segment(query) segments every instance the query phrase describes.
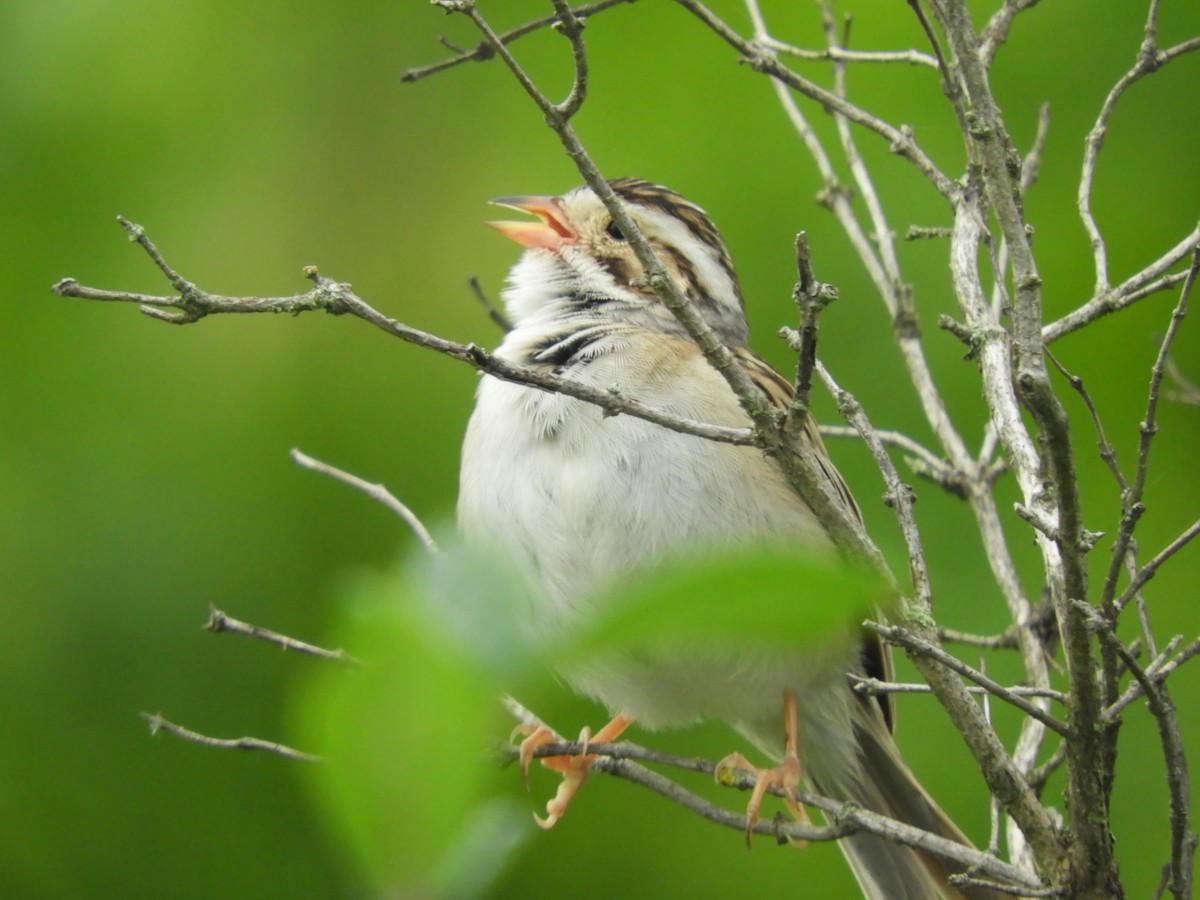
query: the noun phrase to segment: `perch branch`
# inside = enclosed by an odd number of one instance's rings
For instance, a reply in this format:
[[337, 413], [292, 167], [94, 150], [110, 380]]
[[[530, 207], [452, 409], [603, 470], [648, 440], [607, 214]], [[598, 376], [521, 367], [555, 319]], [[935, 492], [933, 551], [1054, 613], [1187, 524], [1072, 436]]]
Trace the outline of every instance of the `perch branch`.
[[[722, 442], [744, 445], [756, 443], [751, 429], [719, 426], [678, 417], [621, 394], [620, 388], [600, 389], [554, 375], [548, 370], [514, 364], [475, 345], [453, 342], [405, 325], [378, 312], [356, 295], [348, 284], [336, 282], [320, 274], [314, 266], [304, 271], [315, 286], [304, 294], [279, 297], [227, 297], [206, 292], [181, 278], [160, 264], [181, 294], [177, 296], [158, 296], [103, 290], [84, 286], [71, 278], [63, 278], [51, 288], [58, 296], [137, 304], [146, 315], [175, 324], [191, 324], [209, 315], [231, 313], [298, 313], [320, 309], [334, 315], [351, 314], [402, 340], [430, 349], [501, 379], [568, 396], [596, 405], [613, 414], [628, 414], [680, 432]], [[158, 264], [162, 257], [146, 237], [142, 229], [123, 219], [118, 219], [129, 232], [139, 235], [138, 241]]]
[[[824, 827], [792, 822], [780, 817], [770, 821], [761, 820], [752, 829], [754, 833], [770, 835], [780, 842], [788, 840], [830, 841], [858, 831], [875, 834], [886, 839], [929, 852], [965, 867], [974, 873], [993, 877], [1017, 896], [1032, 896], [1026, 891], [1044, 888], [1027, 874], [993, 856], [844, 802], [799, 791], [795, 796], [802, 804], [822, 810], [833, 824]], [[746, 818], [713, 804], [661, 775], [637, 764], [634, 760], [665, 765], [691, 772], [715, 775], [715, 766], [707, 760], [681, 757], [646, 749], [630, 743], [605, 744], [562, 741], [539, 746], [534, 752], [534, 757], [594, 755], [598, 757], [591, 770], [612, 775], [649, 789], [720, 825], [742, 832], [746, 829]], [[753, 787], [754, 779], [747, 773], [731, 781], [730, 786], [743, 790]], [[518, 755], [517, 747], [506, 747], [506, 759], [515, 760]]]

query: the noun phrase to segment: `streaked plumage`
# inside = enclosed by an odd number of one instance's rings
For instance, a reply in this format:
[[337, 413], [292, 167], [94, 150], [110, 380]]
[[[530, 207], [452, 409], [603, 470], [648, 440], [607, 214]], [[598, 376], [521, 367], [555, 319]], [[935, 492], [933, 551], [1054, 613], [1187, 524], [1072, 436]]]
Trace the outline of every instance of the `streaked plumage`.
[[[817, 518], [762, 452], [683, 435], [629, 416], [607, 416], [592, 404], [484, 377], [464, 443], [459, 506], [460, 527], [468, 538], [499, 544], [537, 586], [537, 627], [554, 628], [588, 614], [604, 584], [668, 554], [779, 537], [812, 548], [832, 548]], [[730, 389], [642, 278], [642, 267], [596, 195], [584, 186], [557, 198], [515, 198], [497, 202], [535, 213], [540, 223], [497, 223], [496, 228], [528, 248], [514, 268], [504, 298], [513, 326], [497, 352], [514, 362], [542, 367], [598, 387], [617, 386], [630, 396], [678, 415], [722, 425], [745, 426], [748, 420]], [[679, 726], [704, 718], [723, 719], [774, 760], [782, 754], [780, 700], [785, 690], [798, 697], [801, 764], [816, 789], [966, 842], [903, 766], [890, 734], [887, 707], [850, 691], [846, 671], [881, 673], [879, 646], [846, 644], [788, 654], [711, 652], [640, 659], [564, 672], [571, 685], [649, 728]], [[784, 408], [791, 400], [790, 384], [746, 348], [748, 332], [738, 283], [724, 242], [702, 209], [666, 188], [638, 179], [621, 179], [610, 183], [669, 272], [770, 402]], [[840, 842], [868, 898], [962, 897], [946, 886], [944, 870], [931, 857], [862, 834]], [[804, 438], [851, 506], [856, 508], [810, 420]], [[823, 598], [798, 596], [797, 603], [821, 603]]]

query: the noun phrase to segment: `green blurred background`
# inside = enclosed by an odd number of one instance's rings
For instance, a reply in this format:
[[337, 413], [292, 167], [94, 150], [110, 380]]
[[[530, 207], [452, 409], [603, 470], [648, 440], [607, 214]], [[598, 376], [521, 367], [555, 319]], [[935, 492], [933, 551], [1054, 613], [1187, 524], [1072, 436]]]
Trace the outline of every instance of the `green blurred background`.
[[[336, 640], [351, 573], [387, 571], [414, 541], [385, 511], [347, 489], [290, 465], [285, 452], [294, 446], [388, 486], [430, 522], [448, 519], [454, 504], [458, 449], [476, 378], [466, 367], [392, 340], [349, 318], [223, 317], [176, 329], [121, 307], [51, 297], [48, 285], [66, 275], [99, 287], [166, 292], [160, 274], [112, 221], [117, 212], [144, 225], [175, 268], [207, 289], [236, 295], [301, 292], [301, 266], [314, 263], [389, 315], [448, 337], [494, 344], [498, 337], [465, 286], [474, 273], [495, 296], [517, 249], [483, 228], [489, 196], [566, 190], [579, 180], [536, 112], [498, 63], [470, 64], [411, 86], [399, 83], [404, 68], [444, 57], [437, 36], [471, 46], [470, 24], [416, 3], [8, 0], [0, 14], [0, 232], [5, 267], [0, 336], [0, 734], [0, 895], [26, 897], [163, 896], [364, 896], [374, 891], [292, 763], [275, 757], [214, 751], [147, 734], [137, 712], [153, 710], [210, 734], [301, 741], [293, 698], [319, 662], [199, 630], [211, 602], [234, 615], [311, 640]], [[722, 228], [741, 273], [757, 350], [783, 368], [792, 363], [773, 332], [791, 319], [792, 236], [809, 229], [819, 277], [839, 284], [843, 299], [824, 316], [821, 356], [880, 425], [929, 438], [899, 363], [886, 318], [834, 221], [813, 200], [821, 185], [765, 82], [673, 4], [644, 0], [591, 22], [592, 94], [576, 125], [604, 172], [660, 179], [704, 205]], [[806, 888], [814, 896], [851, 896], [851, 882], [835, 849], [780, 850], [761, 842], [748, 854], [739, 839], [620, 782], [597, 778], [560, 828], [542, 835], [522, 813], [516, 847], [485, 894], [731, 895]], [[1052, 123], [1039, 183], [1026, 202], [1052, 318], [1091, 296], [1090, 252], [1073, 206], [1083, 139], [1110, 85], [1134, 62], [1144, 4], [1063, 0], [1020, 17], [992, 79], [1012, 134], [1027, 148], [1040, 102], [1050, 100]], [[1200, 58], [1185, 58], [1132, 89], [1116, 113], [1097, 179], [1096, 211], [1110, 241], [1114, 280], [1138, 270], [1193, 228], [1200, 208]], [[1150, 364], [1174, 298], [1164, 294], [1055, 346], [1065, 365], [1085, 379], [1126, 466], [1132, 461]], [[1132, 894], [1148, 895], [1166, 858], [1166, 795], [1151, 722], [1140, 707], [1128, 712], [1114, 804], [1121, 861]], [[916, 484], [942, 622], [987, 632], [1005, 625], [967, 509], [926, 484]], [[986, 802], [965, 750], [927, 697], [902, 700], [900, 744], [934, 793], [980, 842], [986, 839]], [[972, 442], [983, 430], [977, 371], [932, 323], [950, 310], [943, 244], [929, 241], [900, 248], [927, 334], [927, 349], [948, 405]], [[1197, 516], [1197, 410], [1165, 403], [1139, 540], [1148, 557]], [[961, 146], [934, 75], [926, 69], [862, 68], [851, 71], [853, 97], [895, 122], [908, 122], [948, 173], [961, 172]], [[895, 227], [948, 224], [947, 211], [877, 139], [860, 137]], [[1119, 504], [1080, 403], [1063, 388], [1075, 427], [1089, 528], [1114, 532]], [[832, 449], [897, 572], [906, 560], [872, 464], [860, 446], [840, 442]], [[1193, 547], [1150, 586], [1161, 634], [1197, 633]], [[904, 3], [850, 5], [857, 48], [921, 47], [922, 38]], [[554, 92], [567, 88], [570, 56], [561, 37], [543, 32], [516, 45], [532, 73]], [[813, 4], [766, 3], [777, 36], [811, 47], [822, 42]], [[719, 758], [736, 745], [732, 734], [716, 727], [636, 739], [669, 749]], [[547, 678], [539, 711], [567, 733], [602, 716]], [[487, 771], [481, 793], [534, 810], [554, 788], [541, 776], [526, 797], [513, 771]], [[1200, 677], [1186, 670], [1174, 684], [1186, 743], [1196, 746]], [[1200, 32], [1194, 4], [1164, 4], [1160, 36], [1166, 46]], [[510, 0], [482, 4], [500, 28], [546, 13], [547, 3]], [[1010, 526], [1030, 595], [1040, 592], [1037, 560], [1025, 525]], [[1200, 340], [1186, 323], [1175, 354], [1184, 371], [1200, 378]], [[420, 823], [429, 791], [415, 791], [407, 816]], [[1017, 678], [1011, 659], [989, 657], [990, 671]], [[739, 3], [714, 5], [748, 33]], [[432, 675], [412, 687], [435, 697], [443, 685]], [[817, 398], [819, 416], [836, 422], [831, 402]], [[462, 734], [450, 720], [440, 725], [447, 743]], [[398, 770], [393, 791], [422, 775]], [[996, 711], [1008, 738], [1017, 720]], [[999, 2], [971, 4], [981, 19]]]

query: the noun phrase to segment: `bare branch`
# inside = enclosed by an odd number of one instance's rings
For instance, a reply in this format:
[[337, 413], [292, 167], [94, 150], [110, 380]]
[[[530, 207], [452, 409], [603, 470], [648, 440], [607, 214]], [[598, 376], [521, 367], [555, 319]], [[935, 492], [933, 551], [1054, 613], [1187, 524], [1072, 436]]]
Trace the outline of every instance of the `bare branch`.
[[[1176, 634], [1167, 645], [1145, 668], [1145, 675], [1156, 684], [1160, 684], [1181, 665], [1200, 653], [1200, 639], [1195, 640], [1173, 657], [1182, 642], [1182, 636]], [[1115, 721], [1127, 706], [1144, 696], [1142, 685], [1135, 678], [1127, 687], [1120, 697], [1104, 711], [1104, 721]]]
[[[867, 810], [855, 804], [798, 791], [795, 796], [802, 804], [822, 810], [834, 825], [823, 827], [789, 821], [781, 817], [770, 821], [761, 820], [751, 829], [755, 833], [773, 836], [777, 841], [830, 841], [858, 831], [871, 833], [892, 841], [929, 852], [960, 865], [977, 874], [984, 874], [1011, 885], [1010, 892], [1020, 896], [1037, 896], [1029, 890], [1040, 890], [1042, 886], [1025, 873], [991, 855]], [[649, 750], [627, 742], [606, 744], [563, 741], [543, 745], [534, 750], [534, 757], [596, 755], [592, 771], [607, 773], [647, 788], [718, 824], [745, 833], [746, 817], [728, 811], [707, 801], [670, 780], [633, 762], [638, 760], [671, 766], [687, 771], [715, 775], [715, 765], [706, 760], [680, 757]], [[753, 787], [754, 779], [748, 774], [731, 781], [730, 786], [743, 790]], [[518, 752], [516, 747], [507, 747], [504, 756], [516, 760]]]
[[1176, 900], [1187, 900], [1192, 896], [1193, 862], [1197, 841], [1190, 824], [1190, 783], [1187, 760], [1178, 726], [1176, 711], [1165, 683], [1156, 683], [1126, 649], [1115, 632], [1115, 623], [1100, 614], [1084, 601], [1073, 601], [1082, 613], [1090, 617], [1097, 635], [1119, 658], [1141, 687], [1157, 726], [1165, 764], [1170, 802], [1171, 854], [1169, 888]]
[[1007, 39], [1013, 21], [1017, 15], [1037, 5], [1040, 0], [1004, 0], [1003, 6], [989, 19], [980, 36], [979, 56], [985, 68], [990, 68], [998, 49]]
[[476, 276], [471, 276], [468, 280], [468, 284], [473, 294], [485, 310], [490, 320], [496, 324], [505, 334], [512, 329], [512, 324], [503, 311], [491, 301]]
[[1178, 56], [1200, 48], [1200, 37], [1163, 51], [1159, 50], [1157, 44], [1157, 14], [1158, 4], [1156, 0], [1151, 4], [1142, 42], [1134, 66], [1120, 78], [1110, 91], [1085, 142], [1085, 150], [1078, 194], [1079, 213], [1091, 241], [1096, 279], [1095, 293], [1098, 298], [1109, 293], [1107, 249], [1092, 210], [1091, 196], [1098, 159], [1107, 133], [1108, 123], [1117, 103], [1128, 88], [1147, 75], [1157, 71]]
[[1068, 371], [1054, 355], [1047, 349], [1047, 357], [1061, 374], [1065, 377], [1072, 388], [1079, 394], [1087, 409], [1097, 433], [1097, 442], [1100, 456], [1109, 469], [1122, 493], [1129, 491], [1129, 484], [1116, 459], [1116, 452], [1107, 438], [1097, 409], [1082, 379]]
[[930, 658], [986, 689], [991, 695], [999, 697], [1062, 736], [1069, 737], [1072, 733], [1069, 726], [1051, 716], [1041, 708], [1029, 702], [1022, 697], [1010, 692], [1002, 685], [938, 647], [917, 637], [904, 628], [868, 622], [865, 627], [886, 640], [911, 651], [910, 655]]
[[357, 660], [342, 649], [330, 650], [254, 625], [234, 619], [210, 604], [210, 616], [203, 628], [216, 633], [228, 632], [252, 637], [275, 645], [286, 651], [292, 651], [314, 656], [336, 662], [357, 664]]
[[257, 750], [304, 762], [319, 762], [322, 758], [289, 747], [285, 745], [250, 737], [231, 739], [222, 739], [209, 736], [190, 730], [167, 720], [157, 713], [153, 714], [144, 712], [140, 714], [149, 724], [151, 734], [156, 734], [160, 731], [164, 731], [184, 740], [211, 748], [224, 749]]
[[1015, 625], [1001, 634], [993, 635], [977, 635], [942, 627], [938, 628], [939, 640], [946, 643], [960, 643], [986, 649], [1015, 649], [1020, 646]]
[[[931, 694], [932, 690], [929, 685], [922, 683], [905, 683], [887, 682], [851, 673], [853, 688], [857, 693], [870, 696], [893, 694]], [[1011, 697], [1051, 699], [1064, 703], [1068, 700], [1063, 692], [1050, 689], [1021, 686], [1008, 686], [1003, 689]], [[977, 685], [970, 685], [965, 688], [971, 694], [989, 696], [993, 693], [990, 689]]]
[[1066, 742], [1060, 742], [1051, 756], [1046, 762], [1031, 771], [1029, 775], [1030, 784], [1039, 795], [1042, 791], [1048, 778], [1066, 761]]
[[1095, 295], [1080, 307], [1043, 327], [1043, 341], [1048, 344], [1103, 317], [1127, 307], [1153, 294], [1171, 287], [1186, 279], [1187, 273], [1166, 274], [1168, 269], [1176, 265], [1200, 246], [1200, 224], [1185, 237], [1158, 259], [1116, 287]]
[[1140, 590], [1156, 573], [1159, 567], [1193, 540], [1200, 532], [1200, 520], [1197, 520], [1157, 555], [1139, 569], [1137, 573], [1115, 604], [1118, 609], [1124, 608], [1136, 591]]
[[410, 528], [429, 552], [435, 554], [439, 552], [438, 545], [419, 518], [403, 503], [396, 498], [381, 483], [370, 483], [356, 476], [307, 455], [294, 447], [289, 453], [294, 462], [302, 467], [325, 475], [348, 485], [360, 491], [373, 500], [385, 506], [403, 520]]
[[932, 593], [922, 541], [912, 508], [913, 498], [912, 489], [901, 481], [892, 461], [858, 401], [836, 383], [826, 368], [818, 361], [817, 370], [826, 387], [834, 397], [842, 414], [859, 433], [870, 451], [885, 480], [886, 490], [886, 501], [896, 514], [908, 550], [910, 575], [914, 591], [917, 614], [932, 619]]
[[[983, 364], [985, 394], [1028, 508], [1037, 511], [1056, 530], [1058, 541], [1037, 535], [1048, 583], [1057, 608], [1070, 680], [1072, 740], [1067, 742], [1069, 759], [1068, 804], [1072, 810], [1106, 808], [1108, 782], [1093, 775], [1107, 769], [1114, 735], [1090, 730], [1104, 704], [1096, 674], [1095, 647], [1079, 612], [1065, 603], [1068, 598], [1089, 596], [1081, 508], [1068, 417], [1050, 382], [1043, 357], [1041, 281], [1020, 203], [1019, 175], [1012, 164], [1016, 154], [991, 90], [966, 0], [938, 0], [932, 7], [951, 46], [963, 89], [973, 190], [956, 209], [951, 261], [956, 293], [968, 317], [968, 326], [979, 331], [982, 342], [977, 356]], [[1066, 863], [1079, 891], [1102, 893], [1117, 881], [1109, 823], [1102, 816], [1072, 819], [1072, 840], [1067, 848], [1047, 832], [1031, 835], [1026, 823], [1017, 819], [1042, 867], [1054, 869]], [[984, 299], [978, 271], [978, 242], [993, 217], [1010, 250], [1013, 290], [1009, 330], [1002, 329]], [[1014, 388], [1036, 427], [1044, 456], [1037, 451], [1014, 401]]]
[[[1114, 604], [1117, 583], [1138, 522], [1144, 510], [1142, 502], [1148, 471], [1150, 451], [1157, 428], [1157, 408], [1167, 359], [1177, 331], [1186, 313], [1189, 297], [1200, 270], [1200, 246], [1193, 253], [1189, 274], [1185, 280], [1152, 369], [1145, 416], [1139, 426], [1140, 435], [1137, 462], [1137, 470], [1132, 483], [1122, 493], [1122, 515], [1101, 597], [1101, 604], [1106, 616], [1114, 620], [1124, 603]], [[1124, 602], [1155, 572], [1156, 565], [1146, 578], [1134, 580], [1122, 598]]]
[[[491, 44], [485, 40], [472, 49], [458, 51], [455, 56], [435, 63], [406, 70], [401, 77], [402, 82], [410, 83], [446, 70], [469, 61], [483, 61], [491, 59], [496, 55]], [[523, 24], [515, 28], [497, 34], [500, 41], [507, 44], [527, 35], [555, 25], [559, 20], [558, 13]], [[583, 19], [609, 8], [625, 3], [632, 3], [636, 0], [599, 0], [599, 2], [585, 3], [570, 9], [574, 18]]]
[[832, 61], [850, 63], [869, 63], [884, 64], [897, 63], [937, 69], [937, 61], [929, 55], [913, 49], [898, 51], [858, 51], [837, 47], [830, 47], [818, 50], [805, 49], [768, 37], [756, 38], [763, 46], [774, 52], [808, 61]]
[[835, 287], [817, 281], [812, 266], [807, 234], [803, 231], [796, 235], [795, 250], [798, 279], [792, 295], [798, 309], [800, 327], [796, 333], [784, 328], [783, 334], [797, 354], [797, 372], [794, 387], [793, 402], [786, 415], [783, 427], [785, 434], [802, 429], [808, 416], [813, 369], [816, 364], [817, 330], [818, 317], [828, 304], [836, 300], [838, 293]]
[[[190, 324], [210, 315], [224, 313], [300, 312], [321, 310], [334, 315], [351, 314], [402, 340], [430, 349], [501, 379], [568, 396], [596, 405], [613, 414], [627, 414], [684, 433], [732, 444], [753, 445], [756, 439], [750, 429], [718, 426], [678, 417], [621, 394], [620, 388], [600, 389], [555, 375], [548, 370], [514, 364], [475, 345], [452, 342], [406, 325], [376, 311], [352, 291], [349, 285], [322, 276], [315, 267], [307, 267], [305, 274], [316, 286], [304, 294], [280, 297], [229, 297], [208, 293], [181, 279], [184, 289], [180, 296], [157, 296], [102, 290], [81, 285], [71, 278], [63, 278], [51, 288], [59, 296], [137, 304], [148, 314], [174, 324]], [[139, 226], [128, 225], [142, 234], [147, 253], [153, 248]], [[162, 258], [154, 248], [152, 257]]]
[[569, 96], [556, 107], [564, 119], [570, 119], [581, 107], [587, 96], [588, 60], [582, 40], [583, 24], [582, 20], [574, 14], [566, 0], [551, 0], [557, 19], [555, 27], [560, 33], [567, 37], [571, 47], [575, 72]]
[[826, 111], [840, 113], [848, 119], [888, 140], [891, 151], [912, 162], [940, 194], [950, 200], [958, 195], [959, 189], [951, 179], [947, 178], [916, 143], [908, 126], [895, 127], [803, 77], [780, 63], [775, 53], [765, 46], [744, 38], [697, 0], [677, 0], [677, 2], [695, 16], [741, 55], [743, 61], [754, 69], [782, 82], [822, 106]]

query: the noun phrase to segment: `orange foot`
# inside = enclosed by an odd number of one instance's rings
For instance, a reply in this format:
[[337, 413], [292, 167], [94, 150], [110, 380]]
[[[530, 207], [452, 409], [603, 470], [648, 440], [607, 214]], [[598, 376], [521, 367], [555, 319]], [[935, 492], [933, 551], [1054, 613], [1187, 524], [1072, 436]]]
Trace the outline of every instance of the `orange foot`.
[[[787, 692], [784, 697], [785, 739], [784, 757], [778, 766], [766, 769], [755, 767], [741, 753], [733, 753], [721, 760], [715, 767], [714, 775], [718, 782], [729, 782], [732, 772], [743, 771], [752, 773], [755, 780], [746, 813], [746, 843], [749, 848], [753, 829], [759, 820], [762, 801], [768, 789], [773, 788], [782, 791], [785, 803], [794, 819], [804, 824], [810, 824], [810, 817], [794, 795], [802, 780], [802, 770], [798, 755], [798, 720], [795, 696]], [[807, 846], [805, 841], [792, 841], [793, 846], [802, 847]]]
[[[541, 759], [542, 765], [561, 774], [563, 779], [554, 797], [546, 804], [547, 815], [546, 819], [534, 814], [535, 821], [543, 829], [552, 828], [566, 811], [571, 800], [583, 785], [596, 755], [585, 754], [576, 756], [548, 756]], [[519, 747], [519, 759], [523, 781], [528, 789], [528, 768], [537, 747], [558, 741], [558, 736], [546, 725], [519, 725], [513, 732], [513, 736], [520, 734], [525, 736]], [[605, 743], [612, 742], [632, 723], [632, 719], [623, 715], [617, 715], [594, 736], [586, 726], [582, 731], [579, 739], [586, 747], [590, 742]]]

